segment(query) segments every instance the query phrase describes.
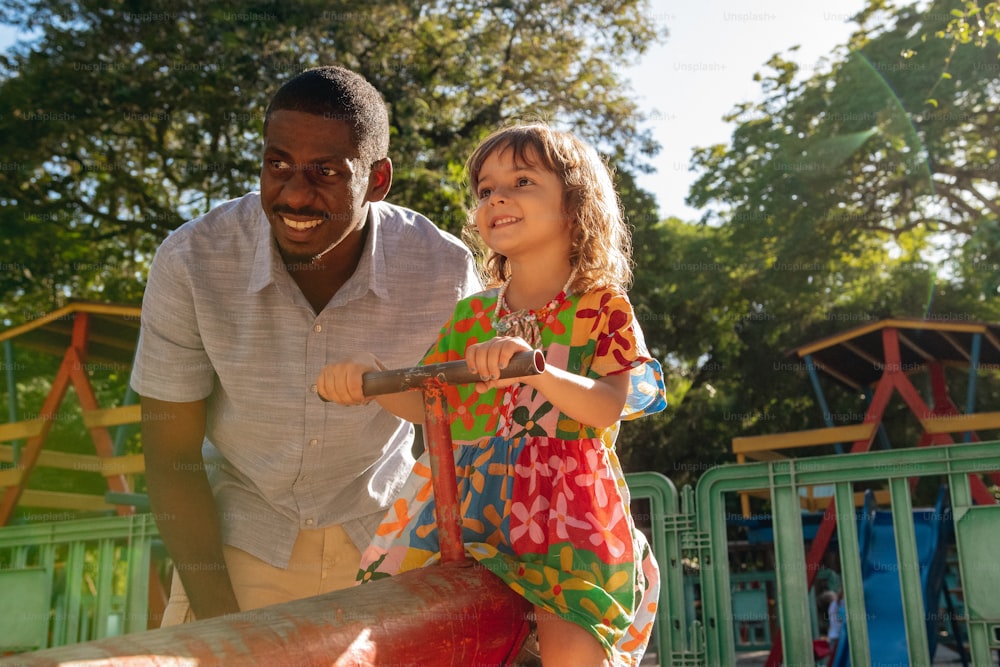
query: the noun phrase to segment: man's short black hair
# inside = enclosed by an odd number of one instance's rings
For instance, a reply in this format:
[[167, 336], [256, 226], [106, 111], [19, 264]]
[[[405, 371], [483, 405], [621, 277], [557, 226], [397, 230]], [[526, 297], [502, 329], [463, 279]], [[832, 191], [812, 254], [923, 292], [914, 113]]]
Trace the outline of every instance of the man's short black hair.
[[369, 164], [388, 156], [389, 134], [388, 112], [384, 101], [379, 92], [364, 78], [351, 70], [336, 66], [324, 66], [304, 71], [283, 85], [272, 98], [265, 113], [264, 127], [265, 133], [270, 115], [277, 110], [298, 111], [346, 122], [352, 129], [352, 137], [363, 159]]

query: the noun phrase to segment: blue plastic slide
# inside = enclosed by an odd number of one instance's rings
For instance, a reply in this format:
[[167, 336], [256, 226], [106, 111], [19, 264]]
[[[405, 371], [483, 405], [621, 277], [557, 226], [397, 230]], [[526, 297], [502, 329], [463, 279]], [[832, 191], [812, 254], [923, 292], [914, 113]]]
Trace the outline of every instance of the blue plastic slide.
[[[890, 511], [874, 511], [870, 493], [859, 517], [859, 543], [866, 615], [868, 620], [869, 652], [872, 666], [889, 665], [895, 667], [910, 665], [906, 639], [892, 516]], [[951, 515], [947, 488], [942, 486], [935, 509], [914, 509], [913, 517], [923, 596], [925, 607], [930, 606], [926, 615], [930, 656], [936, 652], [938, 608], [944, 577], [948, 535], [951, 528]], [[846, 622], [843, 635], [831, 664], [835, 667], [848, 667], [850, 663]]]

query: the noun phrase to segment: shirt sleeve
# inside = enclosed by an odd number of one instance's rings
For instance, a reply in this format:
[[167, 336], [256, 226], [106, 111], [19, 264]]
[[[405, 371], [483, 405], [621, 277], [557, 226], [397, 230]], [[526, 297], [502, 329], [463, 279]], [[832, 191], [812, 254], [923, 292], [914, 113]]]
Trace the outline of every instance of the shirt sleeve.
[[480, 293], [483, 289], [481, 279], [476, 262], [471, 253], [467, 253], [465, 259], [465, 275], [460, 286], [459, 300]]
[[168, 239], [157, 253], [151, 266], [142, 304], [140, 335], [131, 378], [131, 386], [141, 396], [175, 402], [188, 402], [206, 398], [212, 391], [215, 373], [202, 341], [195, 304], [191, 273], [181, 251], [183, 246]]
[[642, 332], [627, 296], [609, 291], [598, 292], [599, 301], [594, 309], [585, 309], [579, 312], [589, 316], [574, 326], [585, 324], [587, 319], [593, 320], [590, 331], [595, 340], [594, 353], [589, 372], [590, 377], [602, 377], [627, 372], [630, 378], [630, 389], [620, 418], [628, 420], [662, 411], [666, 406], [665, 390], [661, 365], [648, 353]]

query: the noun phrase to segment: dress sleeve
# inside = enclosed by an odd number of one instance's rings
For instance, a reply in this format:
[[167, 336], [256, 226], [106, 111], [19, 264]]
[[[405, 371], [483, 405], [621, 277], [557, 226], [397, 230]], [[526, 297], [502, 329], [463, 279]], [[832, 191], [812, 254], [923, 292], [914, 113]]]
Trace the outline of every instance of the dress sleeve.
[[452, 348], [453, 342], [450, 335], [453, 329], [454, 318], [451, 318], [442, 328], [437, 338], [427, 351], [421, 360], [419, 365], [428, 365], [457, 359], [461, 357]]
[[603, 289], [592, 295], [586, 295], [587, 304], [582, 303], [577, 312], [578, 321], [574, 329], [574, 338], [578, 337], [575, 329], [582, 325], [593, 341], [593, 355], [589, 370], [589, 377], [602, 377], [628, 371], [630, 378], [630, 389], [622, 414], [622, 419], [632, 419], [662, 411], [667, 406], [661, 365], [648, 352], [641, 329], [636, 319], [631, 305], [626, 295]]
[[451, 318], [442, 328], [437, 339], [422, 359], [421, 364], [426, 365], [463, 359], [467, 348], [473, 344], [487, 340], [495, 336], [489, 319], [495, 300], [495, 289], [491, 292], [480, 293], [467, 297], [458, 302]]

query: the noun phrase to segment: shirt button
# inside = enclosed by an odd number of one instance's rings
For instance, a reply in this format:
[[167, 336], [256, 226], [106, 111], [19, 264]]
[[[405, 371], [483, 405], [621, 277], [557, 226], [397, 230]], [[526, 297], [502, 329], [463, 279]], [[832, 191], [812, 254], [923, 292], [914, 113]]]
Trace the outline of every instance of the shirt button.
[[310, 389], [313, 394], [317, 393], [318, 389], [316, 384], [313, 384]]
[[318, 445], [318, 439], [314, 438], [308, 442], [308, 443], [310, 447], [314, 447], [314, 446]]
[[305, 520], [305, 524], [308, 526], [312, 526], [314, 524], [314, 520], [310, 518]]
[[322, 325], [320, 324], [315, 324], [313, 328], [313, 332], [320, 333], [322, 330]]

